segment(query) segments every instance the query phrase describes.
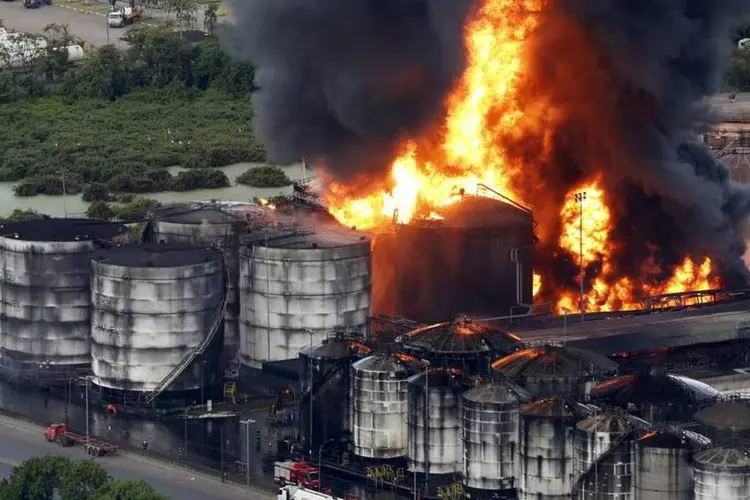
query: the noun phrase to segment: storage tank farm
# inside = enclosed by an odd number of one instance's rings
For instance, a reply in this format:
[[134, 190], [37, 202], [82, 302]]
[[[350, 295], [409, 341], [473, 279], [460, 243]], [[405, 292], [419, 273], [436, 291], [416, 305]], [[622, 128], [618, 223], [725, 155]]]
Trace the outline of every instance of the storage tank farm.
[[[311, 443], [311, 450], [320, 450], [323, 445], [331, 440], [348, 440], [350, 434], [351, 404], [349, 397], [351, 366], [355, 361], [370, 354], [370, 348], [358, 339], [346, 334], [334, 334], [312, 346], [305, 346], [299, 352], [300, 366], [301, 405], [298, 423], [303, 442]], [[310, 431], [310, 413], [312, 407], [312, 435]]]
[[362, 463], [373, 462], [384, 462], [405, 457], [408, 451], [408, 379], [423, 368], [418, 359], [399, 353], [378, 353], [355, 362], [351, 367], [351, 390], [352, 411], [351, 428], [353, 451]]
[[244, 370], [261, 370], [264, 363], [296, 359], [301, 348], [322, 341], [333, 331], [364, 335], [371, 310], [371, 259], [370, 238], [365, 234], [330, 223], [326, 224], [319, 223], [314, 226], [279, 230], [259, 237], [253, 244], [242, 249], [240, 259], [240, 357]]
[[618, 414], [605, 412], [590, 417], [577, 424], [574, 439], [575, 469], [574, 474], [577, 480], [573, 487], [575, 498], [581, 500], [634, 500], [633, 447], [632, 440], [635, 436], [627, 419]]
[[645, 372], [624, 375], [607, 380], [591, 390], [590, 396], [592, 403], [620, 407], [628, 410], [632, 414], [652, 423], [681, 422], [691, 422], [695, 413], [705, 407], [711, 405], [719, 394], [717, 390], [708, 384], [686, 377], [674, 374]]
[[518, 484], [518, 496], [520, 500], [562, 500], [571, 498], [574, 469], [574, 429], [577, 417], [566, 401], [556, 398], [545, 398], [522, 405], [520, 411], [519, 467]]
[[238, 204], [230, 205], [215, 203], [177, 203], [159, 207], [150, 214], [150, 220], [144, 231], [144, 241], [152, 243], [213, 244], [222, 248], [226, 260], [228, 276], [227, 286], [228, 302], [225, 313], [224, 332], [224, 357], [227, 362], [236, 356], [239, 346], [239, 257], [240, 247], [248, 234], [254, 229], [254, 223], [261, 224], [269, 209], [250, 204]]
[[0, 323], [0, 371], [5, 378], [15, 382], [43, 385], [66, 384], [71, 377], [90, 370], [90, 291], [89, 260], [92, 253], [99, 248], [127, 238], [127, 228], [121, 224], [89, 219], [46, 219], [0, 224], [0, 261], [2, 268], [0, 283], [2, 321]]
[[688, 500], [692, 498], [693, 492], [693, 462], [694, 449], [689, 441], [673, 432], [666, 430], [654, 430], [640, 437], [634, 441], [634, 500]]
[[531, 347], [517, 351], [493, 362], [491, 366], [496, 376], [516, 383], [537, 397], [565, 397], [577, 400], [585, 400], [591, 388], [598, 383], [617, 372], [618, 365], [604, 356], [585, 350], [566, 346], [547, 345]]
[[463, 315], [459, 315], [452, 320], [418, 327], [395, 340], [402, 351], [428, 361], [434, 367], [459, 369], [466, 375], [489, 375], [491, 361], [516, 351], [523, 347], [523, 343], [515, 336], [502, 330], [492, 328]]
[[170, 399], [193, 392], [216, 382], [217, 365], [223, 332], [223, 315], [226, 297], [224, 259], [220, 250], [200, 246], [179, 244], [125, 245], [94, 254], [91, 263], [91, 283], [92, 381], [110, 401], [151, 404], [155, 398]]

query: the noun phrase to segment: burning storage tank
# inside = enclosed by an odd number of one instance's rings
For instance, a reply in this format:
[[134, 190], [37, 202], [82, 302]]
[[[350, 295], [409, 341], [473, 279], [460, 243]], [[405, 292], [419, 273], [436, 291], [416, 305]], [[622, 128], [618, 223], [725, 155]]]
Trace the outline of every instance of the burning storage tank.
[[634, 500], [688, 500], [692, 498], [693, 482], [692, 450], [690, 444], [684, 439], [674, 433], [661, 430], [662, 431], [652, 431], [634, 441], [635, 450]]
[[740, 446], [750, 449], [750, 406], [746, 400], [730, 400], [720, 402], [697, 413], [694, 418], [702, 425], [702, 433], [712, 440], [713, 445], [731, 448]]
[[531, 347], [515, 352], [492, 363], [492, 368], [498, 376], [517, 383], [537, 397], [567, 397], [584, 399], [592, 386], [616, 372], [617, 364], [605, 357], [586, 350], [564, 346], [549, 346]]
[[223, 309], [225, 305], [225, 274], [222, 251], [189, 245], [148, 244], [121, 247], [101, 252], [94, 256], [91, 263], [92, 280], [91, 295], [92, 308], [91, 323], [92, 337], [93, 383], [106, 390], [157, 393], [167, 390], [174, 392], [195, 390], [214, 381], [217, 359], [222, 337]]
[[464, 450], [463, 469], [464, 485], [472, 490], [472, 498], [490, 496], [499, 490], [510, 490], [516, 487], [517, 470], [517, 447], [519, 432], [519, 407], [522, 400], [527, 400], [530, 396], [515, 385], [490, 382], [463, 393], [461, 407], [462, 435]]
[[716, 447], [704, 451], [695, 455], [694, 476], [694, 500], [750, 500], [750, 456], [746, 450]]
[[[228, 302], [225, 314], [224, 336], [225, 356], [230, 359], [236, 355], [239, 344], [239, 332], [238, 317], [240, 308], [238, 287], [239, 273], [239, 250], [243, 240], [243, 235], [251, 229], [247, 214], [243, 213], [242, 208], [231, 210], [217, 203], [177, 203], [158, 208], [151, 215], [151, 219], [144, 232], [144, 240], [153, 243], [178, 243], [187, 244], [210, 243], [220, 246], [223, 250], [227, 265], [228, 279], [227, 284]], [[262, 207], [256, 207], [259, 212], [266, 212]]]
[[581, 500], [633, 500], [633, 460], [630, 424], [626, 419], [616, 414], [603, 413], [587, 418], [577, 424], [575, 434], [575, 473], [574, 498]]
[[434, 324], [417, 328], [397, 340], [401, 345], [403, 350], [420, 358], [428, 360], [432, 366], [459, 369], [468, 374], [488, 374], [490, 362], [500, 356], [506, 355], [523, 347], [522, 342], [512, 334], [473, 321], [462, 314], [451, 321]]
[[418, 322], [435, 322], [460, 314], [499, 316], [509, 314], [514, 305], [532, 303], [532, 249], [534, 242], [534, 224], [531, 211], [510, 201], [478, 196], [466, 196], [460, 202], [444, 207], [429, 220], [419, 220], [397, 225], [392, 233], [378, 235], [375, 244], [376, 259], [374, 272], [376, 288], [383, 292], [375, 294], [381, 299], [374, 306], [375, 314], [397, 314]]
[[0, 280], [2, 321], [0, 325], [0, 371], [11, 380], [45, 385], [67, 382], [76, 372], [90, 368], [90, 291], [89, 262], [92, 252], [115, 241], [127, 239], [127, 228], [123, 225], [104, 221], [83, 219], [48, 219], [25, 221], [0, 225], [0, 261], [3, 265]]
[[520, 413], [519, 478], [518, 491], [520, 500], [561, 500], [570, 498], [574, 466], [573, 440], [575, 420], [576, 416], [562, 399], [550, 398], [535, 401], [521, 406]]
[[407, 456], [408, 448], [408, 378], [421, 368], [419, 360], [406, 355], [385, 353], [371, 356], [356, 362], [351, 366], [352, 436], [355, 456], [371, 459], [389, 459]]
[[[349, 394], [351, 366], [354, 361], [368, 354], [370, 350], [367, 346], [344, 334], [337, 334], [311, 346], [300, 349], [299, 357], [301, 361], [300, 380], [302, 402], [299, 421], [301, 435], [306, 443], [312, 438], [312, 449], [317, 450], [330, 439], [340, 439], [350, 431], [351, 406]], [[311, 406], [313, 419], [312, 436], [310, 433], [310, 410]], [[310, 388], [312, 384], [312, 402], [310, 398]]]
[[697, 411], [713, 402], [720, 392], [709, 385], [687, 377], [663, 373], [640, 373], [621, 376], [606, 381], [592, 389], [590, 396], [593, 403], [601, 402], [613, 406], [617, 406], [627, 409], [631, 413], [653, 423], [658, 422], [679, 421], [690, 422]]
[[463, 459], [463, 444], [461, 440], [461, 430], [460, 407], [461, 395], [469, 386], [459, 370], [438, 368], [417, 374], [409, 379], [408, 392], [408, 467], [413, 472], [430, 475], [453, 475], [462, 471]]
[[241, 250], [240, 290], [242, 307], [240, 313], [241, 361], [247, 367], [259, 369], [264, 362], [296, 359], [300, 348], [322, 340], [332, 331], [343, 331], [353, 334], [365, 332], [371, 307], [371, 266], [370, 239], [361, 233], [330, 224], [310, 230], [281, 231]]

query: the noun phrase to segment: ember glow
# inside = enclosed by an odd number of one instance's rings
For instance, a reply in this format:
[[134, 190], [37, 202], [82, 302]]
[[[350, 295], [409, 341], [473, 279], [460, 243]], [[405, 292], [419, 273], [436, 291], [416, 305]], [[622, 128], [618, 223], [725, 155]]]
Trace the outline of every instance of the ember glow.
[[[509, 152], [504, 145], [522, 142], [527, 136], [540, 144], [540, 151], [546, 152], [549, 132], [559, 125], [557, 118], [566, 112], [546, 102], [543, 94], [537, 99], [521, 99], [519, 87], [530, 81], [527, 42], [536, 29], [545, 4], [544, 0], [485, 0], [482, 7], [474, 13], [465, 30], [468, 64], [463, 76], [447, 98], [447, 112], [443, 123], [437, 125], [424, 137], [411, 137], [404, 141], [385, 181], [368, 178], [355, 187], [329, 181], [325, 199], [330, 211], [342, 224], [364, 229], [397, 223], [407, 223], [416, 218], [440, 218], [434, 210], [460, 200], [463, 193], [485, 195], [479, 185], [484, 185], [540, 213], [550, 208], [535, 179], [542, 176], [540, 168], [525, 156]], [[583, 264], [585, 279], [585, 309], [590, 312], [639, 308], [638, 300], [650, 295], [710, 289], [721, 285], [712, 275], [712, 263], [707, 257], [696, 261], [687, 256], [679, 265], [666, 269], [659, 268], [657, 257], [645, 259], [639, 275], [621, 275], [614, 256], [627, 252], [627, 242], [612, 239], [616, 216], [604, 182], [594, 175], [572, 189], [562, 201], [558, 219], [556, 213], [540, 222], [540, 231], [574, 267]], [[556, 280], [543, 268], [534, 273], [534, 295], [552, 301], [559, 313], [579, 310], [578, 273], [563, 283]], [[577, 200], [575, 194], [586, 192], [585, 201]], [[597, 154], [591, 152], [590, 164]]]

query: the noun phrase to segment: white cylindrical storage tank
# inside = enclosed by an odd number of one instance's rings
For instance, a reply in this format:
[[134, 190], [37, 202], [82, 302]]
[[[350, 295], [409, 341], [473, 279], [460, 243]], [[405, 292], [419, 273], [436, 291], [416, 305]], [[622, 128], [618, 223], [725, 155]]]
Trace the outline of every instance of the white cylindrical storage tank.
[[25, 221], [0, 225], [0, 262], [2, 266], [0, 278], [0, 369], [7, 379], [43, 384], [67, 382], [72, 375], [90, 368], [90, 293], [89, 262], [91, 254], [100, 246], [97, 242], [127, 237], [127, 227], [104, 221], [81, 219], [48, 219]]
[[266, 361], [278, 361], [296, 358], [301, 348], [323, 340], [332, 330], [364, 334], [371, 307], [371, 260], [370, 241], [361, 233], [337, 227], [329, 229], [318, 229], [312, 234], [300, 234], [264, 240], [242, 250], [240, 262], [240, 359], [245, 366], [259, 370]]
[[226, 261], [228, 278], [227, 283], [228, 304], [225, 312], [224, 353], [225, 360], [236, 357], [239, 347], [239, 325], [238, 320], [240, 308], [238, 283], [239, 279], [239, 254], [244, 232], [249, 231], [248, 224], [240, 213], [236, 213], [221, 205], [209, 203], [179, 203], [159, 208], [151, 214], [152, 220], [149, 224], [147, 238], [152, 243], [203, 244], [213, 244], [222, 247]]
[[630, 430], [629, 423], [622, 417], [615, 414], [603, 413], [587, 418], [577, 424], [575, 433], [575, 455], [576, 497], [580, 500], [633, 500], [633, 466], [632, 443], [629, 437]]
[[512, 388], [503, 384], [489, 383], [470, 390], [463, 394], [461, 411], [464, 452], [463, 469], [464, 485], [469, 488], [486, 491], [495, 490], [507, 490], [515, 487], [514, 481], [517, 476], [516, 459], [519, 424], [519, 398]]
[[443, 369], [432, 369], [427, 374], [423, 372], [409, 378], [408, 399], [408, 468], [413, 472], [432, 475], [454, 474], [462, 471], [463, 453], [463, 444], [461, 438], [460, 402], [462, 393], [466, 387], [462, 382], [460, 371]]
[[355, 455], [365, 458], [378, 459], [390, 459], [406, 456], [408, 447], [407, 431], [408, 393], [408, 378], [415, 372], [411, 364], [413, 359], [395, 354], [379, 354], [365, 358], [354, 363], [351, 368], [352, 430], [352, 437]]
[[706, 450], [695, 455], [694, 472], [694, 500], [750, 500], [750, 458], [747, 451], [720, 447]]
[[651, 431], [635, 441], [635, 471], [634, 486], [635, 500], [691, 500], [693, 492], [693, 468], [691, 464], [691, 450], [690, 445], [678, 436], [672, 433], [661, 431]]
[[535, 401], [522, 406], [520, 410], [519, 477], [519, 500], [561, 500], [570, 498], [573, 482], [574, 460], [573, 446], [574, 426], [574, 415], [563, 400], [552, 398]]
[[[117, 391], [153, 391], [165, 377], [208, 337], [219, 318], [225, 294], [225, 278], [222, 253], [217, 250], [193, 246], [156, 244], [119, 247], [96, 254], [91, 263], [92, 282], [91, 291], [92, 312], [91, 319], [93, 384]], [[208, 348], [205, 355], [197, 358], [167, 390], [172, 391], [189, 391], [211, 382], [216, 369], [216, 352]], [[216, 342], [222, 338], [218, 330]]]

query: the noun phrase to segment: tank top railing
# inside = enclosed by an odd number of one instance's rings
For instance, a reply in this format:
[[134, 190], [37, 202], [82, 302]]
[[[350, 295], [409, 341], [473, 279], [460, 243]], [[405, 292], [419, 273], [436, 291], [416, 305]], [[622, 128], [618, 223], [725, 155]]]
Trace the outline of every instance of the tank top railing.
[[208, 335], [177, 365], [166, 375], [148, 395], [146, 399], [146, 404], [150, 404], [176, 380], [193, 361], [204, 353], [207, 348], [215, 338], [222, 324], [229, 298], [229, 294], [225, 292], [222, 305], [216, 316]]

